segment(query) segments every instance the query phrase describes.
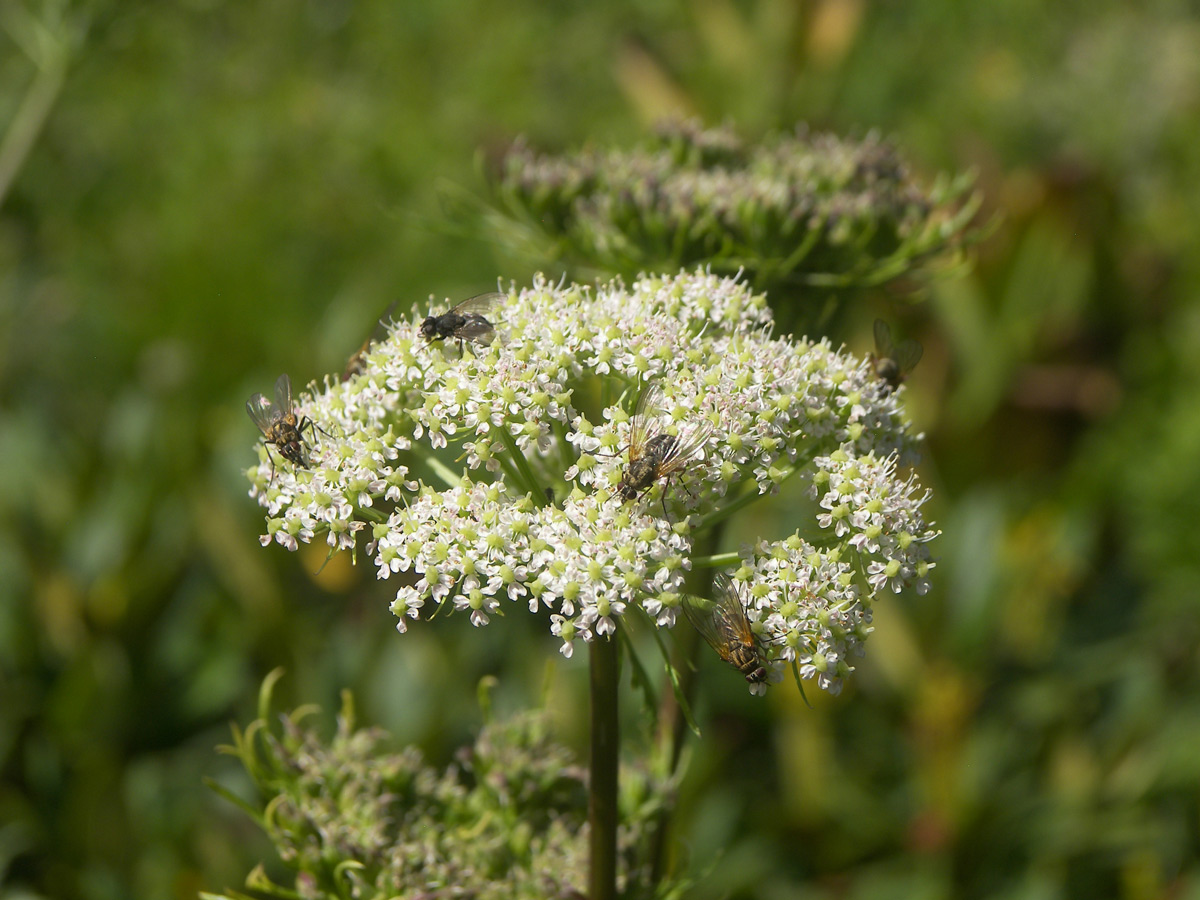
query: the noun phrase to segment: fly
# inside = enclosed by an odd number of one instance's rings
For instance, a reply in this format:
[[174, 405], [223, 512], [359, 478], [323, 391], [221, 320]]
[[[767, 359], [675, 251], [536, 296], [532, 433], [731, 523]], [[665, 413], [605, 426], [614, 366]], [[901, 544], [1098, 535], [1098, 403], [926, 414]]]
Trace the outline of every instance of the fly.
[[387, 321], [390, 320], [397, 304], [394, 300], [387, 308], [359, 349], [349, 358], [342, 377], [342, 381], [347, 381], [354, 375], [362, 374], [366, 368], [366, 357], [371, 345], [381, 342], [387, 336]]
[[[712, 431], [712, 423], [706, 419], [687, 427], [678, 435], [667, 433], [663, 427], [661, 407], [662, 392], [656, 381], [643, 387], [632, 420], [627, 464], [616, 489], [623, 501], [633, 500], [649, 491], [658, 480], [666, 479], [667, 483], [684, 468], [691, 458], [703, 447]], [[666, 516], [665, 490], [664, 486], [663, 509]]]
[[714, 576], [713, 583], [717, 595], [715, 600], [706, 600], [688, 595], [683, 598], [682, 607], [686, 617], [692, 625], [721, 658], [742, 673], [749, 684], [765, 683], [768, 676], [760, 645], [755, 635], [739, 593], [728, 576], [718, 571]]
[[897, 344], [893, 344], [890, 327], [883, 319], [875, 319], [874, 326], [875, 351], [871, 356], [872, 363], [876, 376], [893, 390], [897, 389], [921, 358], [923, 351], [922, 345], [914, 339], [907, 339]]
[[[275, 386], [275, 402], [271, 401], [261, 393], [255, 393], [246, 403], [247, 412], [262, 434], [266, 444], [275, 445], [279, 454], [295, 466], [309, 468], [309, 463], [305, 452], [306, 444], [302, 431], [307, 427], [315, 442], [315, 425], [308, 416], [297, 417], [294, 407], [289, 376], [285, 373], [278, 377]], [[275, 473], [274, 462], [272, 458], [272, 481]]]
[[465, 299], [440, 315], [429, 315], [420, 323], [419, 332], [426, 341], [453, 339], [458, 340], [460, 355], [465, 341], [489, 345], [495, 338], [494, 325], [486, 316], [505, 295], [498, 292], [490, 292]]

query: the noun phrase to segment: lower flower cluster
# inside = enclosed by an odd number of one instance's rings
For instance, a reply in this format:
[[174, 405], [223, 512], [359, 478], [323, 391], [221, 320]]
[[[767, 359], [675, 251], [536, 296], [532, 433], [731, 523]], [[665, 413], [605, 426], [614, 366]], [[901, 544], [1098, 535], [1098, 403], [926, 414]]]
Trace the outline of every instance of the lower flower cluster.
[[744, 584], [749, 600], [749, 613], [762, 644], [775, 650], [775, 663], [797, 663], [800, 677], [817, 680], [818, 686], [835, 694], [840, 692], [843, 678], [853, 670], [849, 660], [861, 655], [863, 643], [871, 630], [870, 602], [854, 581], [851, 563], [839, 552], [822, 551], [795, 535], [776, 544], [763, 541], [743, 555], [742, 566], [734, 573], [735, 581]]
[[[259, 791], [262, 812], [258, 815], [286, 867], [294, 873], [290, 885], [271, 881], [259, 866], [246, 882], [256, 896], [312, 900], [365, 900], [382, 897], [453, 897], [465, 900], [538, 900], [542, 898], [583, 896], [588, 873], [586, 773], [566, 748], [552, 739], [546, 715], [530, 713], [486, 725], [474, 743], [461, 749], [451, 766], [436, 769], [415, 748], [387, 751], [388, 737], [377, 729], [354, 729], [352, 711], [344, 709], [332, 739], [297, 724], [296, 715], [279, 717], [281, 729], [261, 720], [243, 733], [235, 730], [236, 752]], [[631, 786], [623, 795], [618, 840], [621, 888], [648, 880], [647, 835], [659, 810], [671, 801], [668, 786], [639, 767], [623, 769], [622, 782]]]

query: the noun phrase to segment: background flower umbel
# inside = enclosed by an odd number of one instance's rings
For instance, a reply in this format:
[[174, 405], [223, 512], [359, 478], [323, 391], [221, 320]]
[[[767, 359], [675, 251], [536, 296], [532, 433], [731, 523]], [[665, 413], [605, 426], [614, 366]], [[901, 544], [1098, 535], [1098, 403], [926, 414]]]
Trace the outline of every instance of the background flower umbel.
[[978, 204], [969, 178], [941, 178], [931, 185], [914, 176], [899, 150], [873, 133], [858, 141], [809, 131], [805, 126], [747, 141], [730, 127], [706, 128], [696, 121], [664, 121], [638, 146], [603, 147], [592, 144], [564, 153], [542, 152], [521, 138], [503, 151], [489, 172], [489, 205], [481, 221], [495, 238], [546, 263], [553, 260], [616, 276], [705, 265], [725, 274], [740, 272], [759, 288], [776, 292], [801, 290], [788, 321], [814, 321], [832, 291], [849, 292], [919, 272], [935, 258], [946, 264], [960, 246], [976, 241], [980, 231], [971, 224]]

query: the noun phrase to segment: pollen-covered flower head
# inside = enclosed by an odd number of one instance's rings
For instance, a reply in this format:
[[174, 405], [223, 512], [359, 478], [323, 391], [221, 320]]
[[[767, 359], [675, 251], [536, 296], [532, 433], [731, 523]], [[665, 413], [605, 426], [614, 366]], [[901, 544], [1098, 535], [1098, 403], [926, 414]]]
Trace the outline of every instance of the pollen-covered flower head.
[[612, 636], [623, 618], [640, 608], [657, 627], [675, 626], [698, 535], [794, 476], [808, 480], [813, 505], [802, 513], [823, 535], [813, 544], [759, 542], [734, 572], [762, 660], [774, 679], [792, 661], [824, 687], [836, 689], [867, 630], [870, 598], [879, 590], [926, 585], [930, 531], [919, 511], [926, 497], [907, 468], [915, 449], [902, 408], [903, 393], [878, 380], [868, 361], [821, 342], [775, 335], [767, 302], [738, 280], [700, 271], [590, 287], [545, 281], [489, 299], [485, 323], [473, 327], [489, 340], [428, 340], [419, 327], [427, 318], [398, 318], [360, 360], [355, 374], [297, 395], [295, 413], [313, 421], [304, 467], [279, 458], [275, 446], [260, 445], [260, 463], [249, 471], [251, 494], [268, 510], [266, 544], [273, 540], [291, 549], [322, 536], [332, 549], [367, 550], [381, 577], [399, 580], [393, 607], [401, 630], [437, 610], [459, 610], [480, 626], [514, 609], [543, 615], [567, 656], [578, 642]]

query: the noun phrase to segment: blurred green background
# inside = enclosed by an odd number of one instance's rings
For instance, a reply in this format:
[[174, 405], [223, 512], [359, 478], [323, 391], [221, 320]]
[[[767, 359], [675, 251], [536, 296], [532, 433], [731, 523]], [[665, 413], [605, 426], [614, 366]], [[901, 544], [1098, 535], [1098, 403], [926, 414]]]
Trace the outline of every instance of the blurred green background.
[[[733, 123], [747, 136], [802, 121], [850, 136], [881, 128], [922, 173], [977, 169], [987, 212], [1004, 216], [967, 277], [935, 283], [919, 306], [866, 297], [843, 340], [866, 353], [871, 319], [882, 312], [926, 346], [909, 398], [930, 446], [923, 472], [943, 534], [932, 593], [880, 603], [869, 653], [845, 694], [807, 709], [785, 689], [757, 701], [724, 669], [707, 669], [699, 713], [710, 725], [681, 789], [677, 841], [699, 870], [718, 855], [694, 896], [776, 898], [1200, 898], [1200, 538], [1193, 520], [1200, 494], [1200, 20], [1188, 2], [1062, 4], [765, 0], [619, 3], [342, 0], [4, 1], [0, 8], [0, 895], [15, 897], [184, 897], [234, 884], [273, 849], [244, 815], [202, 786], [205, 775], [239, 786], [237, 764], [213, 752], [233, 720], [248, 722], [265, 672], [286, 665], [280, 703], [318, 702], [332, 713], [341, 687], [355, 690], [361, 716], [443, 760], [479, 727], [474, 686], [483, 673], [499, 674], [498, 707], [536, 703], [556, 642], [521, 615], [478, 631], [455, 617], [397, 635], [370, 566], [336, 560], [316, 576], [323, 554], [259, 548], [262, 519], [243, 478], [256, 436], [242, 404], [286, 370], [298, 384], [339, 369], [389, 301], [463, 296], [533, 274], [445, 227], [438, 183], [478, 186], [473, 153], [523, 132], [543, 147], [637, 140], [656, 117], [677, 112]], [[576, 712], [585, 661], [559, 662], [550, 692], [567, 739], [583, 746]]]

